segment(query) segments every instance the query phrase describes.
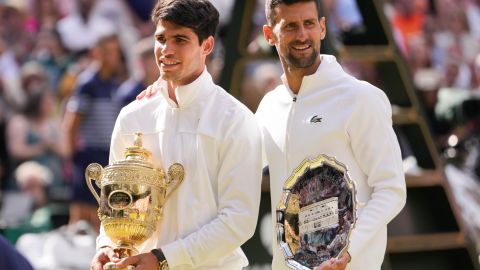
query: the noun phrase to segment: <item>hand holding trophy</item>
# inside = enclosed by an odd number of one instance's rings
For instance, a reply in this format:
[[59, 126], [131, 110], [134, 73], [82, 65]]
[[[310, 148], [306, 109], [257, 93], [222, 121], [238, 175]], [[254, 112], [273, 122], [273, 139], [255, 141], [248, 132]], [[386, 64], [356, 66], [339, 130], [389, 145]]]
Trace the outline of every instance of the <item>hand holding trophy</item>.
[[284, 184], [282, 199], [277, 206], [277, 240], [284, 255], [287, 266], [296, 270], [304, 270], [319, 269], [319, 266], [331, 259], [343, 257], [349, 244], [349, 238], [356, 221], [356, 193], [354, 183], [349, 177], [345, 166], [334, 159], [324, 155], [320, 155], [316, 159], [303, 161]]
[[[151, 160], [151, 152], [143, 148], [142, 133], [136, 132], [133, 147], [128, 147], [125, 152], [125, 159], [114, 163], [104, 168], [99, 164], [93, 163], [86, 168], [85, 175], [87, 184], [99, 204], [98, 214], [107, 235], [115, 244], [114, 250], [118, 255], [120, 259], [138, 254], [136, 247], [142, 243], [152, 235], [158, 222], [162, 216], [162, 208], [168, 198], [183, 180], [184, 174], [183, 166], [177, 163], [171, 166], [167, 176], [162, 169], [155, 168]], [[107, 263], [103, 269], [118, 269], [114, 263]], [[99, 196], [92, 184], [92, 179], [101, 190]], [[130, 265], [127, 269], [134, 269]]]

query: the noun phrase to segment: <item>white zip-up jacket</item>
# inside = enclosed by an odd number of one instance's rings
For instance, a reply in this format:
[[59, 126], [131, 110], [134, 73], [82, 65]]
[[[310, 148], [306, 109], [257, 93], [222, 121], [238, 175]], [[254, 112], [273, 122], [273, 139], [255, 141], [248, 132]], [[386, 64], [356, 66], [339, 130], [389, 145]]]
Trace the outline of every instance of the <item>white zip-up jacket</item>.
[[[266, 156], [270, 170], [270, 181], [272, 208], [272, 214], [280, 200], [284, 183], [298, 165], [306, 158], [316, 158], [320, 153], [333, 157], [347, 166], [349, 175], [356, 184], [358, 202], [365, 207], [358, 209], [358, 217], [355, 229], [352, 233], [348, 250], [352, 258], [351, 262], [347, 265], [347, 269], [364, 270], [380, 270], [386, 248], [387, 232], [387, 223], [393, 219], [404, 206], [406, 198], [406, 190], [400, 150], [397, 139], [392, 127], [391, 106], [384, 92], [368, 83], [357, 79], [345, 73], [334, 57], [329, 55], [321, 55], [322, 61], [316, 73], [304, 77], [298, 95], [295, 96], [282, 76], [283, 84], [267, 94], [262, 100], [256, 113], [257, 119], [263, 127], [263, 137]], [[273, 243], [273, 261], [272, 270], [289, 269], [285, 263], [284, 257], [274, 236]], [[275, 226], [275, 214], [273, 214], [273, 222]]]
[[[261, 133], [254, 116], [246, 107], [214, 83], [210, 75], [206, 70], [191, 84], [179, 87], [175, 90], [178, 106], [169, 97], [165, 86], [161, 90], [161, 94], [148, 99], [135, 101], [123, 108], [117, 119], [112, 138], [110, 163], [123, 159], [125, 148], [132, 145], [134, 132], [138, 131], [143, 132], [144, 147], [152, 151], [156, 165], [162, 166], [165, 172], [172, 163], [181, 163], [185, 169], [185, 178], [178, 188], [167, 201], [164, 207], [163, 217], [155, 234], [140, 247], [139, 252], [148, 252], [152, 249], [161, 247], [171, 269], [241, 269], [249, 263], [240, 246], [253, 235], [256, 226], [260, 197], [261, 173]], [[101, 227], [101, 234], [97, 240], [97, 247], [112, 244]]]

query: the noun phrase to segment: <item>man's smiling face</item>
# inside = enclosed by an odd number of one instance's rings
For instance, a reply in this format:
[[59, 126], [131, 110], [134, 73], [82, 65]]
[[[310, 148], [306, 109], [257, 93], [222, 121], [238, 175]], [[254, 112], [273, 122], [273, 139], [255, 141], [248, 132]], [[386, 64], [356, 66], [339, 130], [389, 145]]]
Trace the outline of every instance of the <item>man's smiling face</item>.
[[164, 20], [160, 20], [157, 25], [155, 35], [155, 58], [160, 71], [160, 77], [166, 81], [170, 81], [175, 85], [185, 85], [190, 83], [196, 79], [203, 72], [205, 64], [206, 57], [210, 52], [213, 45], [213, 37], [206, 38], [200, 45], [198, 37], [193, 30], [187, 27], [180, 26], [174, 23]]
[[320, 20], [314, 0], [310, 2], [302, 2], [289, 5], [281, 4], [274, 8], [275, 16], [275, 20], [274, 24], [270, 26], [271, 42], [275, 44], [280, 58], [284, 64], [287, 64], [289, 68], [308, 68], [318, 61], [321, 43], [321, 39], [325, 36], [325, 20], [322, 16]]

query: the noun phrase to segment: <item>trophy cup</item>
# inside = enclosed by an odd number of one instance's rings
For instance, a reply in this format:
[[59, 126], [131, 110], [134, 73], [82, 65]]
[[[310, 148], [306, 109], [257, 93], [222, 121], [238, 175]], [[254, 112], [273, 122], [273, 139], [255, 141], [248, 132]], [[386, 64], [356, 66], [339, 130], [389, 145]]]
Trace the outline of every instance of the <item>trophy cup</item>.
[[356, 221], [356, 193], [354, 183], [349, 177], [345, 166], [333, 158], [321, 155], [312, 160], [306, 159], [301, 163], [287, 180], [284, 185], [281, 201], [277, 204], [276, 215], [276, 226], [277, 240], [280, 248], [284, 254], [286, 265], [292, 269], [299, 270], [310, 270], [327, 260], [334, 257], [338, 258], [348, 247], [350, 235]]
[[[151, 152], [142, 147], [142, 133], [136, 132], [133, 147], [126, 148], [125, 159], [116, 162], [104, 168], [99, 164], [93, 163], [86, 168], [85, 175], [88, 187], [99, 204], [98, 215], [106, 234], [115, 244], [115, 251], [121, 259], [138, 254], [136, 247], [149, 238], [156, 229], [156, 225], [162, 216], [162, 208], [168, 198], [181, 182], [184, 176], [184, 170], [181, 164], [176, 163], [171, 166], [166, 177], [162, 169], [155, 168], [151, 161]], [[114, 263], [107, 263], [103, 269], [118, 269]], [[100, 196], [92, 185], [92, 179], [100, 189]], [[134, 269], [132, 265], [125, 269]]]

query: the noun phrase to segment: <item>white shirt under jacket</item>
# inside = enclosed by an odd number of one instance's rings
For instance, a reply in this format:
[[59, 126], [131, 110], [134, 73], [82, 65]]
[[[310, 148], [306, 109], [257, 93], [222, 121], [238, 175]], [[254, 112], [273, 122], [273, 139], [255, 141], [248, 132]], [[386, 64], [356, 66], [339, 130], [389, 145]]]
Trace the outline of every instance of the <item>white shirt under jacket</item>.
[[[270, 178], [272, 213], [275, 213], [276, 205], [280, 201], [284, 182], [304, 159], [317, 157], [321, 153], [335, 158], [346, 165], [350, 176], [356, 185], [358, 201], [366, 205], [358, 210], [358, 218], [348, 250], [353, 260], [347, 265], [347, 269], [364, 270], [380, 270], [386, 248], [387, 232], [387, 223], [393, 219], [404, 206], [406, 199], [406, 190], [400, 150], [396, 136], [392, 128], [391, 106], [384, 92], [368, 83], [357, 79], [345, 73], [334, 57], [329, 55], [321, 55], [322, 61], [315, 74], [304, 77], [295, 102], [293, 100], [295, 96], [288, 87], [283, 77], [284, 84], [279, 86], [264, 97], [256, 113], [257, 118], [263, 127], [264, 144], [266, 155], [270, 170]], [[273, 270], [288, 269], [285, 264], [283, 254], [273, 238]], [[322, 121], [310, 121], [314, 116]], [[275, 214], [272, 223], [275, 224]]]
[[[144, 132], [144, 147], [152, 151], [157, 164], [162, 166], [166, 172], [171, 164], [178, 162], [185, 167], [185, 178], [179, 187], [166, 202], [162, 219], [156, 232], [140, 247], [139, 252], [148, 252], [154, 248], [162, 248], [171, 269], [241, 269], [249, 263], [240, 246], [253, 235], [256, 226], [260, 197], [261, 175], [261, 133], [254, 116], [246, 107], [213, 82], [210, 74], [205, 69], [201, 76], [189, 85], [181, 86], [175, 90], [178, 106], [169, 98], [165, 87], [161, 90], [161, 94], [148, 99], [133, 102], [123, 108], [118, 117], [112, 136], [110, 163], [124, 158], [124, 149], [132, 145], [134, 132], [139, 131]], [[97, 248], [111, 243], [101, 227], [101, 233], [97, 241]]]

